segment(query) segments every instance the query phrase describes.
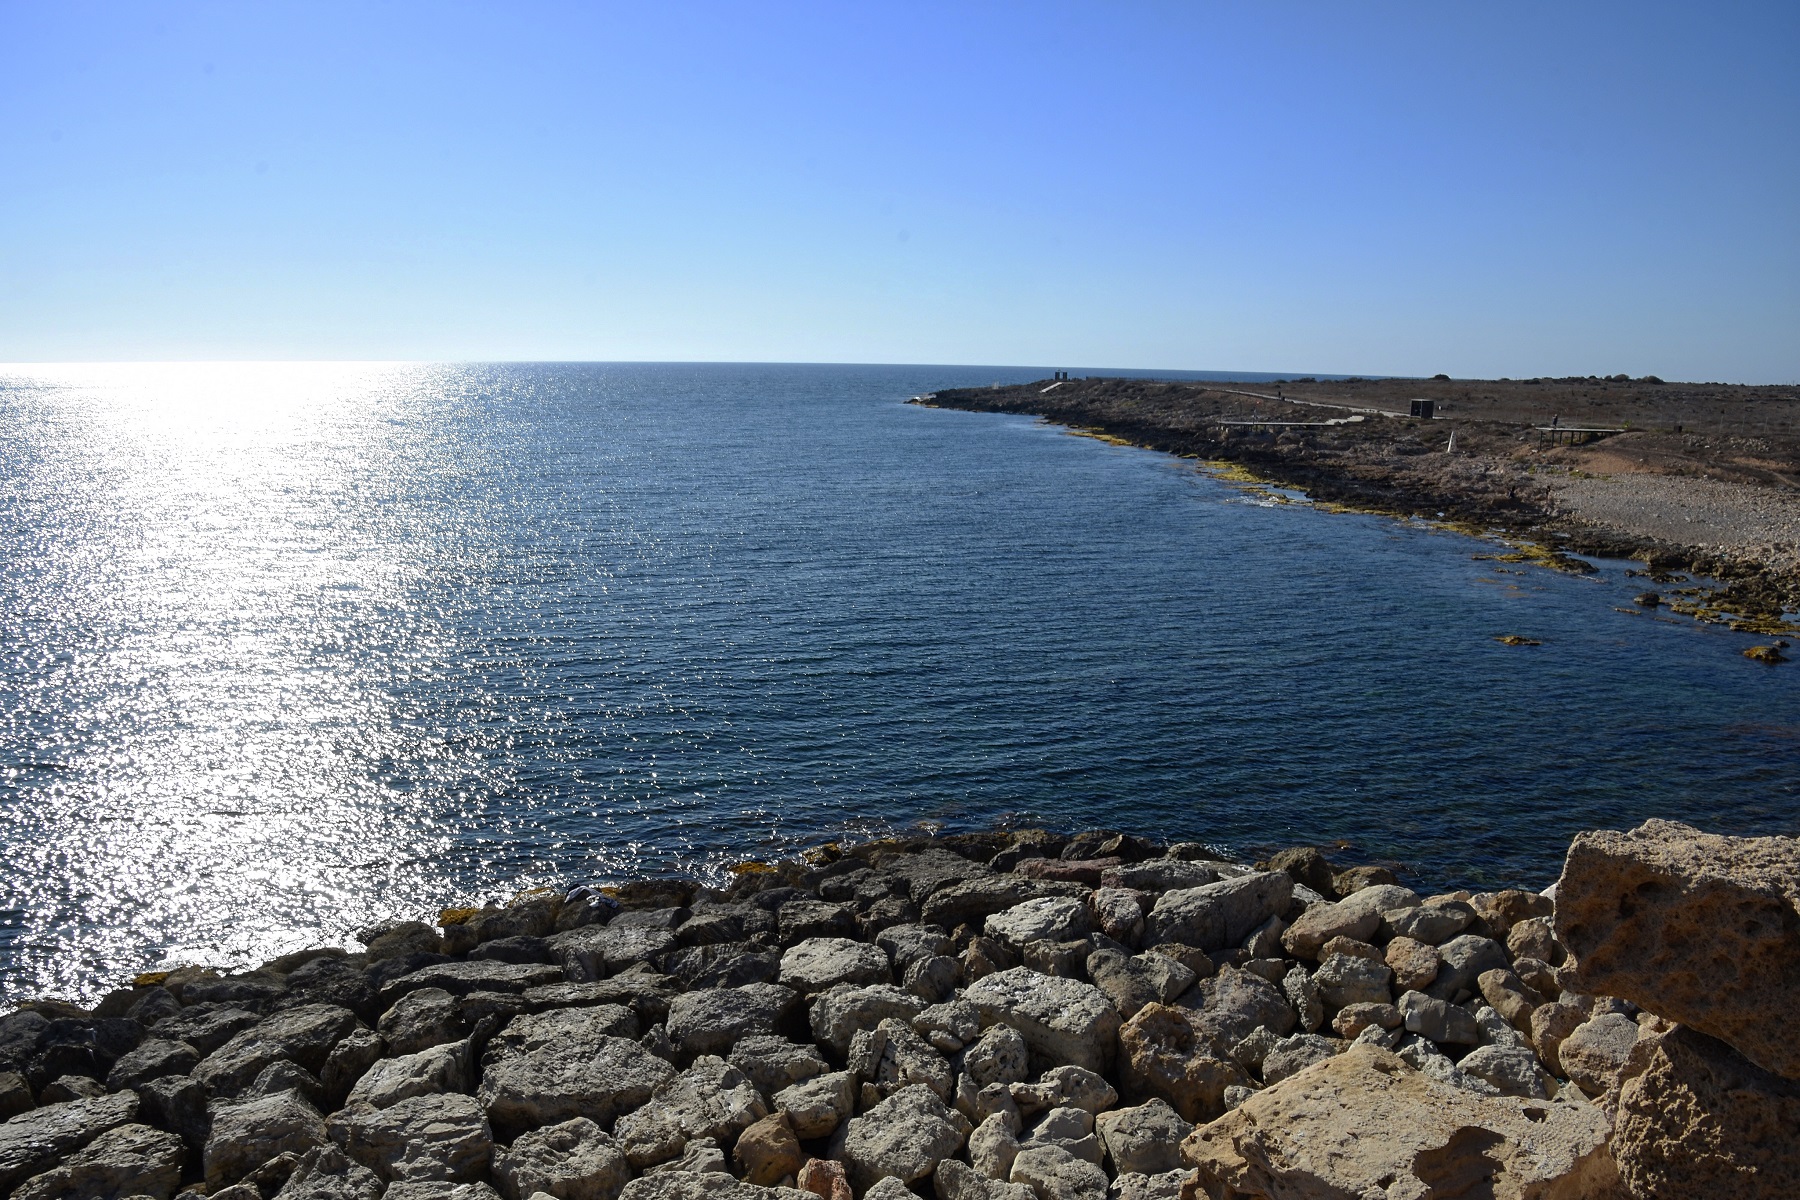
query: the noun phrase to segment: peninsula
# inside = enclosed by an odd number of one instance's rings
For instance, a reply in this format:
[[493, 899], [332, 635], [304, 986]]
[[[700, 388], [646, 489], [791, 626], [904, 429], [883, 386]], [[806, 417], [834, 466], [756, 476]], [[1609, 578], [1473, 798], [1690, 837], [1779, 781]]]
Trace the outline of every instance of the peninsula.
[[1564, 567], [1582, 568], [1568, 553], [1637, 558], [1653, 583], [1684, 583], [1677, 572], [1706, 576], [1723, 586], [1692, 592], [1694, 614], [1762, 632], [1786, 632], [1783, 614], [1800, 608], [1800, 387], [1675, 383], [1623, 376], [1461, 381], [1440, 375], [1429, 379], [1289, 379], [1270, 381], [1163, 381], [1134, 378], [1048, 379], [1026, 384], [940, 391], [915, 401], [942, 408], [1035, 415], [1083, 432], [1178, 455], [1235, 464], [1269, 483], [1303, 490], [1311, 499], [1363, 509], [1466, 523], [1538, 542]]

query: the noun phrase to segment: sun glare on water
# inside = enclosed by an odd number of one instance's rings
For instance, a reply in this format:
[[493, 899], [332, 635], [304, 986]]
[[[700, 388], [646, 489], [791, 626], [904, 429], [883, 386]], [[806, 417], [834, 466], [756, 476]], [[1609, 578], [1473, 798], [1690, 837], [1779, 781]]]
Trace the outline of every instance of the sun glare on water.
[[[415, 425], [429, 367], [355, 364], [139, 364], [0, 369], [18, 421], [36, 423], [35, 457], [14, 460], [5, 487], [14, 508], [38, 508], [40, 540], [9, 565], [7, 630], [14, 655], [35, 653], [52, 661], [14, 661], [4, 734], [7, 846], [34, 859], [31, 873], [69, 904], [22, 946], [21, 971], [42, 991], [67, 993], [86, 980], [58, 977], [62, 964], [103, 962], [115, 977], [178, 961], [245, 961], [291, 949], [370, 917], [369, 896], [428, 892], [437, 832], [409, 816], [393, 765], [449, 754], [402, 706], [391, 677], [420, 670], [442, 631], [408, 601], [421, 579], [442, 565], [444, 526], [404, 498], [432, 448]], [[123, 928], [147, 925], [178, 932], [159, 963], [129, 958]], [[15, 802], [28, 776], [35, 783], [29, 812]], [[258, 921], [236, 925], [233, 912], [259, 909]]]

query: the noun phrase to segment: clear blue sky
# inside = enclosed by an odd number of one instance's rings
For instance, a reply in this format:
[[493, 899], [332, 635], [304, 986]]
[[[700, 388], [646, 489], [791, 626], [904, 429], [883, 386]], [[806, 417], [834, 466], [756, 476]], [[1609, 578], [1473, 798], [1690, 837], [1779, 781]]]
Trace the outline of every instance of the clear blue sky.
[[925, 362], [1522, 376], [1574, 372], [1773, 382], [1800, 381], [1800, 3], [1761, 3], [744, 3], [0, 3], [0, 361], [158, 358], [673, 359]]

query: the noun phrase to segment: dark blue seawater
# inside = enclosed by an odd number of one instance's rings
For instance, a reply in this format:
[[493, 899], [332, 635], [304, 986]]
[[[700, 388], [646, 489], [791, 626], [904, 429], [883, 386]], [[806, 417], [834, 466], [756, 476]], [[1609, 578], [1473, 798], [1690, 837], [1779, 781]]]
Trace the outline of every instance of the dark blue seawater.
[[[1623, 563], [1591, 580], [1473, 559], [1493, 546], [1421, 525], [1271, 502], [1178, 459], [1104, 444], [1024, 419], [907, 407], [905, 397], [932, 388], [1043, 376], [1037, 369], [673, 365], [416, 366], [260, 365], [10, 368], [0, 371], [0, 985], [7, 994], [90, 994], [131, 971], [173, 961], [241, 962], [343, 936], [361, 922], [512, 891], [651, 870], [702, 870], [839, 835], [917, 824], [976, 829], [1000, 821], [1126, 828], [1236, 851], [1344, 839], [1355, 858], [1392, 857], [1424, 888], [1549, 883], [1571, 832], [1667, 815], [1738, 834], [1800, 829], [1800, 671], [1743, 660], [1746, 636], [1631, 611]], [[1499, 645], [1508, 632], [1542, 639], [1538, 648]]]

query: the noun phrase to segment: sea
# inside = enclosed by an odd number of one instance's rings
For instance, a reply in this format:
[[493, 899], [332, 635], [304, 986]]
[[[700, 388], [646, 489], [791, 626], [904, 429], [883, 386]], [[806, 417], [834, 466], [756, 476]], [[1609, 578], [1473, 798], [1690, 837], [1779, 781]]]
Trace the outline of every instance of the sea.
[[1633, 605], [1646, 582], [1615, 561], [1584, 577], [1496, 559], [1506, 546], [1416, 520], [1326, 510], [1187, 460], [1116, 445], [1031, 419], [909, 405], [920, 392], [1049, 377], [1052, 368], [713, 364], [235, 364], [0, 366], [0, 998], [92, 997], [143, 970], [185, 962], [238, 967], [305, 946], [346, 943], [363, 924], [553, 887], [669, 872], [718, 881], [732, 862], [771, 859], [827, 840], [1008, 825], [1124, 829], [1249, 859], [1291, 843], [1323, 844], [1347, 862], [1389, 862], [1418, 890], [1548, 886], [1574, 832], [1666, 816], [1734, 835], [1800, 831], [1800, 670], [1745, 660], [1752, 637]]

